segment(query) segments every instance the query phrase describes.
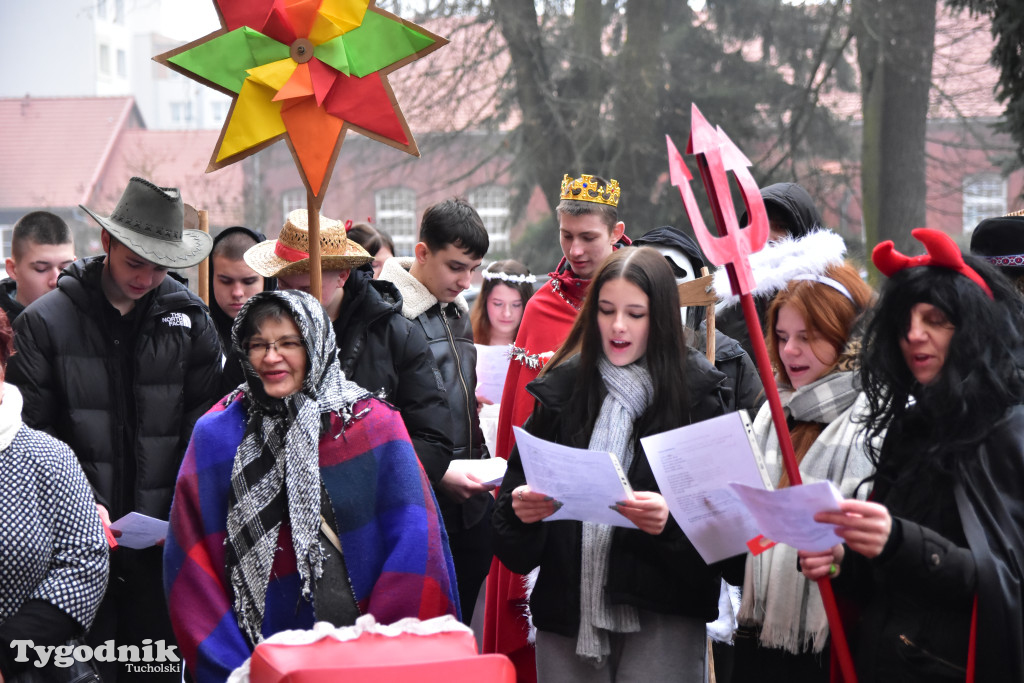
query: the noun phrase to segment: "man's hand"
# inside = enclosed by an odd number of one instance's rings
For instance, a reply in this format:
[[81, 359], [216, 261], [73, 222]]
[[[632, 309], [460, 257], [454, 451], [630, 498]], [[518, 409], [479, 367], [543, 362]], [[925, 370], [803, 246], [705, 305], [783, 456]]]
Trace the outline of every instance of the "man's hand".
[[440, 485], [448, 496], [458, 502], [463, 502], [475, 494], [493, 490], [496, 486], [483, 484], [479, 478], [473, 473], [477, 463], [484, 462], [480, 460], [461, 459], [451, 461], [448, 468], [442, 478]]

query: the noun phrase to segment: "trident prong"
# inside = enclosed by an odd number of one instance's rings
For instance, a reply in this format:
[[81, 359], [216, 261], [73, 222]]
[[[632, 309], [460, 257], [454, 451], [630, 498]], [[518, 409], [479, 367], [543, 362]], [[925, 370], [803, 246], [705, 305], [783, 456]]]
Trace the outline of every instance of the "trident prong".
[[[749, 169], [750, 163], [747, 158], [723, 131], [710, 125], [694, 104], [691, 116], [691, 131], [686, 152], [695, 155], [714, 215], [718, 236], [713, 235], [704, 222], [690, 184], [692, 176], [673, 142], [667, 137], [671, 184], [677, 186], [697, 239], [709, 260], [716, 265], [728, 267], [733, 294], [750, 293], [756, 285], [749, 263], [749, 254], [762, 249], [768, 237], [768, 225], [763, 200]], [[730, 171], [737, 180], [749, 218], [748, 226], [740, 228], [727, 177]]]

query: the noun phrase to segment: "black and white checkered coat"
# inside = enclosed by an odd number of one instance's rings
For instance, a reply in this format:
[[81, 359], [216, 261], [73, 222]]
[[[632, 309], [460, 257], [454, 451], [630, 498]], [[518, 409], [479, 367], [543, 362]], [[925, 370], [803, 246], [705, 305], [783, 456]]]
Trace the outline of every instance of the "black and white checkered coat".
[[85, 628], [91, 624], [106, 587], [108, 572], [108, 550], [92, 491], [71, 449], [64, 442], [22, 425], [8, 447], [0, 451], [0, 612], [0, 623], [5, 621], [29, 599], [45, 600], [63, 611]]

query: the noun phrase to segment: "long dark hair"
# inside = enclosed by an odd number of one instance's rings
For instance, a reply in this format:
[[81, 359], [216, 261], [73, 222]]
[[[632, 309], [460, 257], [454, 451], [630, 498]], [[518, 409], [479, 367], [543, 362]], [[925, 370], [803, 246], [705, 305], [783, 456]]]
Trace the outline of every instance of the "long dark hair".
[[591, 282], [583, 307], [568, 337], [546, 366], [544, 372], [550, 371], [578, 352], [580, 359], [580, 368], [572, 395], [564, 412], [568, 424], [577, 429], [578, 434], [589, 434], [599, 411], [604, 392], [596, 361], [603, 353], [601, 334], [597, 322], [600, 294], [604, 285], [612, 280], [623, 279], [637, 286], [648, 296], [649, 331], [645, 358], [653, 383], [653, 400], [636, 425], [641, 434], [657, 416], [665, 430], [688, 424], [690, 407], [686, 379], [687, 355], [679, 312], [679, 299], [674, 276], [664, 257], [652, 247], [623, 247], [606, 259]]
[[[935, 266], [905, 268], [884, 284], [879, 301], [866, 327], [860, 375], [869, 402], [868, 435], [876, 439], [886, 430], [900, 430], [911, 417], [924, 441], [917, 453], [919, 463], [951, 473], [955, 454], [973, 450], [989, 434], [992, 424], [1003, 416], [1009, 407], [1024, 400], [1024, 391], [1021, 301], [1009, 281], [981, 259], [966, 254], [963, 260], [983, 278], [995, 295], [991, 300], [978, 284], [951, 270]], [[918, 384], [905, 361], [899, 344], [909, 331], [911, 309], [918, 303], [932, 304], [943, 312], [955, 329], [941, 371], [934, 381], [925, 386]], [[878, 465], [881, 453], [877, 447], [871, 447], [872, 457]], [[893, 473], [879, 472], [879, 476], [889, 477]]]

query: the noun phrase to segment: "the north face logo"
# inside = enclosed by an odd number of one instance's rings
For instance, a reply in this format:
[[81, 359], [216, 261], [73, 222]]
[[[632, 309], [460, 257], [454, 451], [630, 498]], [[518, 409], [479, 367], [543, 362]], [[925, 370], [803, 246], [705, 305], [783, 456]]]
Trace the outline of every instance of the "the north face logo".
[[192, 325], [190, 319], [186, 314], [179, 312], [173, 312], [162, 318], [161, 321], [172, 327], [176, 326], [188, 328], [190, 329]]

